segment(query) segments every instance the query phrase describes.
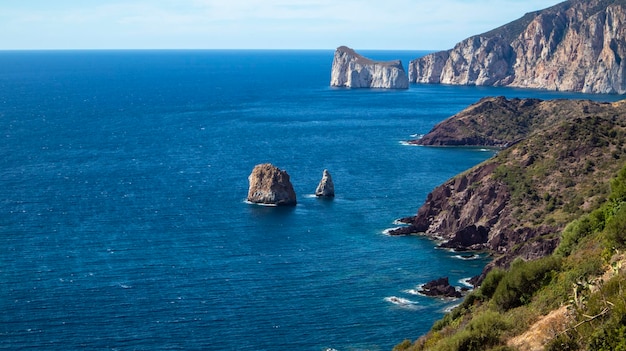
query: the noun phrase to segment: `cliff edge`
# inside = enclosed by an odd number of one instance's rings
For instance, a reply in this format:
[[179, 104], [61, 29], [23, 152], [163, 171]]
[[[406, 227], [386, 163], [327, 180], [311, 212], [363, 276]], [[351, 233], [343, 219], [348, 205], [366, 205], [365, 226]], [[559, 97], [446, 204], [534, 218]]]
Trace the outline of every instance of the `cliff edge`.
[[437, 83], [463, 85], [505, 86], [591, 93], [626, 93], [626, 39], [626, 0], [570, 0], [541, 11], [529, 13], [515, 21], [488, 32], [465, 39], [450, 50], [433, 53], [409, 63], [409, 81], [413, 83]]
[[336, 87], [361, 88], [408, 89], [409, 84], [407, 75], [400, 60], [390, 61], [375, 61], [367, 58], [357, 53], [352, 49], [345, 46], [342, 46], [336, 49], [332, 65], [331, 78], [330, 85]]
[[[419, 233], [442, 241], [442, 246], [459, 249], [486, 250], [494, 254], [494, 262], [487, 267], [485, 272], [495, 266], [507, 267], [515, 258], [534, 259], [549, 255], [559, 243], [561, 232], [567, 223], [605, 200], [609, 189], [597, 187], [617, 173], [626, 158], [626, 102], [606, 103], [578, 100], [563, 100], [545, 101], [534, 99], [521, 100], [499, 97], [484, 99], [438, 125], [419, 142], [423, 145], [503, 146], [496, 156], [446, 182], [432, 191], [415, 216], [401, 219], [409, 226], [390, 232], [397, 235]], [[507, 132], [505, 126], [510, 123], [520, 125], [518, 129]], [[510, 122], [509, 115], [519, 116]]]

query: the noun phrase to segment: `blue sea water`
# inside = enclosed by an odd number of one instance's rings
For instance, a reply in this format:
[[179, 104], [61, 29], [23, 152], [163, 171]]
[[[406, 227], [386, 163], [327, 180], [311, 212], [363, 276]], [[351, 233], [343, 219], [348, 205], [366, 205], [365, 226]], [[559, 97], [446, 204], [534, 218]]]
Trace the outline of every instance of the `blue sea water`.
[[[401, 142], [429, 131], [436, 124], [486, 95], [515, 97], [619, 99], [615, 96], [595, 96], [513, 89], [415, 85], [404, 91], [334, 89], [328, 86], [333, 51], [46, 51], [42, 52], [0, 52], [0, 318], [0, 349], [229, 350], [389, 350], [404, 339], [416, 339], [458, 301], [428, 298], [414, 294], [418, 285], [445, 275], [455, 285], [481, 271], [488, 258], [465, 260], [421, 237], [391, 237], [384, 234], [396, 218], [414, 214], [430, 190], [452, 176], [492, 156], [491, 150], [412, 147]], [[289, 172], [299, 199], [296, 208], [270, 208], [246, 204], [247, 178], [255, 164], [270, 162]], [[312, 195], [325, 168], [332, 173], [337, 194], [335, 200], [319, 200]], [[370, 52], [363, 53], [375, 59], [411, 59], [425, 52]]]

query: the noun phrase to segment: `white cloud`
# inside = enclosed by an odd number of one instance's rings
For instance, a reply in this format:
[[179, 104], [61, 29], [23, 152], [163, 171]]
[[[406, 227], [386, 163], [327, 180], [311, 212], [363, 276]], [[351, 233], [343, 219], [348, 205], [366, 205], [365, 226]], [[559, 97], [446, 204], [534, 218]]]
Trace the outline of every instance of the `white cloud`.
[[177, 0], [129, 0], [104, 4], [74, 0], [47, 2], [46, 6], [29, 8], [23, 2], [18, 8], [0, 4], [0, 44], [12, 48], [183, 48], [323, 48], [330, 49], [343, 44], [370, 49], [442, 49], [450, 47], [463, 38], [486, 31], [520, 17], [526, 12], [543, 8], [558, 2], [511, 0], [507, 1], [485, 0], [440, 0], [435, 3], [423, 0], [393, 0], [369, 2], [358, 0]]

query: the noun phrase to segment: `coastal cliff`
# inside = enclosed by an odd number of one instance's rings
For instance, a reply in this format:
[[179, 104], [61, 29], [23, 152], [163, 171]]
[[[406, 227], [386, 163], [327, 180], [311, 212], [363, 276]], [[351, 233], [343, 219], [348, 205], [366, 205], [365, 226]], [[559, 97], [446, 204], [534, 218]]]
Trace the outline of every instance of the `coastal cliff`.
[[626, 93], [626, 41], [626, 2], [622, 0], [570, 0], [544, 10], [530, 13], [515, 21], [488, 32], [465, 39], [450, 50], [434, 53], [409, 62], [409, 81], [413, 83], [437, 83], [463, 85], [505, 86], [591, 93]]
[[440, 241], [442, 246], [461, 250], [483, 249], [494, 258], [478, 279], [474, 279], [475, 289], [467, 294], [462, 302], [434, 324], [430, 331], [415, 341], [405, 340], [393, 349], [399, 351], [454, 350], [626, 350], [626, 301], [624, 297], [626, 253], [626, 100], [614, 103], [568, 100], [509, 99], [498, 97], [484, 99], [438, 125], [415, 144], [445, 146], [498, 146], [499, 151], [496, 156], [449, 180], [431, 192], [416, 214], [401, 220], [409, 226], [397, 229], [390, 234], [421, 234]]
[[408, 89], [408, 77], [404, 69], [400, 60], [392, 61], [375, 61], [364, 57], [356, 52], [352, 49], [345, 46], [342, 46], [336, 49], [332, 65], [330, 85], [336, 87], [361, 88]]
[[[606, 199], [608, 188], [595, 186], [613, 177], [626, 159], [626, 103], [599, 103], [590, 101], [570, 100], [545, 101], [534, 99], [511, 99], [498, 97], [484, 99], [436, 126], [421, 139], [412, 142], [421, 145], [501, 146], [502, 150], [494, 157], [446, 182], [431, 192], [415, 216], [400, 220], [409, 225], [390, 232], [397, 235], [419, 233], [442, 241], [441, 246], [458, 249], [489, 250], [494, 256], [494, 261], [486, 268], [485, 273], [494, 266], [507, 267], [515, 258], [534, 259], [546, 256], [553, 252], [559, 242], [559, 235], [567, 223]], [[508, 128], [509, 123], [518, 128]]]

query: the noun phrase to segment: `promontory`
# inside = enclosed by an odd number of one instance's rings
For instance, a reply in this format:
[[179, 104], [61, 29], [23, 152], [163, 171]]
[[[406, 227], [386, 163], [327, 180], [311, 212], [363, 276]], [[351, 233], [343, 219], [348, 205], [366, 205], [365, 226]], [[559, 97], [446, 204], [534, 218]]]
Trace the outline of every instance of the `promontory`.
[[335, 52], [332, 67], [330, 85], [336, 87], [361, 88], [408, 89], [409, 85], [408, 77], [404, 69], [400, 60], [390, 61], [374, 61], [359, 54], [352, 49], [345, 46], [340, 46]]

